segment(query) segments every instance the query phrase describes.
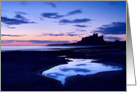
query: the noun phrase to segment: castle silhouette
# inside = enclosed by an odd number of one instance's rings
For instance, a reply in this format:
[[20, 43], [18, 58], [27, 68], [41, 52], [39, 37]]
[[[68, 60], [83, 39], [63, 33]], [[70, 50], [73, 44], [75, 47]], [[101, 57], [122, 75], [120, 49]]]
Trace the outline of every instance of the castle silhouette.
[[73, 46], [78, 45], [83, 45], [81, 46], [87, 45], [85, 46], [92, 45], [126, 45], [126, 41], [121, 41], [117, 40], [113, 42], [108, 42], [104, 40], [104, 36], [103, 35], [99, 36], [98, 37], [98, 33], [92, 33], [94, 34], [86, 37], [84, 37], [81, 39], [82, 40], [75, 43], [63, 44], [48, 44], [51, 45], [55, 46], [60, 45], [67, 46], [71, 46], [75, 45]]
[[82, 38], [82, 40], [77, 42], [76, 44], [82, 45], [83, 44], [87, 45], [98, 44], [104, 44], [105, 42], [103, 36], [102, 34], [102, 36], [98, 36], [98, 33], [95, 33], [91, 36], [90, 36]]

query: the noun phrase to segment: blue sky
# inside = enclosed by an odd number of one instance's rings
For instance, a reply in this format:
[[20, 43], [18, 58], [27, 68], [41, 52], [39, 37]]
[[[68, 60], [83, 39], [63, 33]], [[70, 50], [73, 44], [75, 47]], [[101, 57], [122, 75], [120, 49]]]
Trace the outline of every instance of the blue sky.
[[[73, 42], [78, 41], [83, 37], [91, 35], [95, 32], [99, 33], [99, 35], [105, 35], [105, 40], [112, 41], [119, 39], [120, 40], [126, 40], [126, 2], [124, 1], [1, 1], [1, 20], [2, 18], [1, 24], [2, 24], [1, 28], [2, 28], [1, 32], [2, 36], [1, 37], [4, 43], [9, 42], [8, 40], [12, 40], [12, 42], [6, 44], [6, 45], [10, 44], [31, 44], [32, 39], [33, 41], [33, 45], [35, 40], [37, 45], [38, 44], [42, 45], [43, 43], [39, 44], [45, 40], [48, 42], [55, 42], [62, 41], [58, 43], [65, 42]], [[21, 42], [23, 43], [18, 43]]]

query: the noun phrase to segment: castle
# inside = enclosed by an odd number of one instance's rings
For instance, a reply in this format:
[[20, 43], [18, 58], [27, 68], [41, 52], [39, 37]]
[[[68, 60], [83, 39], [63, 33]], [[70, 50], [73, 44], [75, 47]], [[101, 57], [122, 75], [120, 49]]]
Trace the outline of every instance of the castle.
[[88, 45], [97, 44], [101, 44], [105, 43], [104, 39], [103, 38], [103, 34], [102, 36], [98, 36], [98, 33], [95, 33], [91, 36], [90, 36], [82, 38], [82, 40], [78, 42], [77, 43], [77, 44], [82, 45], [83, 44]]
[[126, 45], [126, 41], [119, 41], [117, 40], [113, 42], [109, 42], [105, 41], [104, 40], [103, 34], [102, 36], [98, 36], [98, 33], [93, 33], [93, 35], [86, 37], [82, 38], [81, 41], [75, 42], [77, 43], [63, 44], [51, 44], [49, 45], [54, 46], [62, 45], [66, 46], [64, 45], [69, 46], [67, 45], [71, 46], [72, 44], [72, 46], [76, 45], [80, 45], [84, 46], [84, 45], [88, 46], [93, 45], [124, 45], [125, 46]]

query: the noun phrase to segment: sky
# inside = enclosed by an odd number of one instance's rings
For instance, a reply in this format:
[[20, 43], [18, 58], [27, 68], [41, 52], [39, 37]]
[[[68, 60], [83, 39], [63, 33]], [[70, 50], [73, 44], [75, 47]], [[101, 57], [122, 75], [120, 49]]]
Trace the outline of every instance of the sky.
[[94, 33], [98, 33], [100, 37], [100, 35], [104, 35], [104, 39], [107, 41], [116, 41], [114, 40], [126, 41], [126, 1], [1, 1], [1, 45], [41, 45], [54, 44], [71, 43], [79, 41], [84, 37], [91, 35]]

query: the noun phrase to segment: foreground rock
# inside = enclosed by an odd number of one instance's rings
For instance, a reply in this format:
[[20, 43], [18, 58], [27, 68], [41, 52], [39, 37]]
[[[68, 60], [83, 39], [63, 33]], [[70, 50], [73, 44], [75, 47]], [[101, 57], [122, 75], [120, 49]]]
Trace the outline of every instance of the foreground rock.
[[[80, 49], [68, 50], [64, 51], [60, 51], [40, 52], [29, 52], [25, 51], [23, 52], [19, 51], [7, 52], [2, 52], [1, 55], [1, 86], [2, 84], [1, 89], [3, 91], [125, 91], [126, 89], [126, 69], [125, 71], [126, 54], [125, 49], [121, 48], [109, 47], [103, 48]], [[66, 55], [67, 57], [74, 58], [90, 58], [101, 59], [97, 62], [110, 64], [110, 62], [113, 66], [114, 63], [119, 64], [124, 67], [122, 71], [117, 71], [103, 72], [92, 75], [88, 75], [84, 76], [80, 75], [68, 77], [64, 85], [61, 84], [61, 82], [51, 78], [46, 77], [41, 75], [41, 71], [44, 70], [48, 69], [52, 67], [60, 64], [64, 64], [68, 62], [65, 58], [61, 57], [56, 57], [59, 56], [63, 56], [61, 55]]]
[[66, 62], [65, 58], [61, 58], [54, 56], [49, 55], [44, 52], [22, 52], [18, 51], [16, 52], [2, 52], [1, 55], [2, 59], [1, 66], [1, 85], [2, 91], [43, 91], [48, 90], [53, 91], [58, 90], [62, 90], [62, 86], [60, 82], [56, 80], [43, 76], [40, 75], [40, 71], [43, 69], [47, 69], [56, 65], [66, 63]]
[[81, 75], [73, 76], [66, 78], [66, 81], [64, 85], [66, 91], [126, 91], [126, 71], [122, 70], [123, 71], [115, 71], [103, 72], [92, 75], [88, 75], [84, 76]]

